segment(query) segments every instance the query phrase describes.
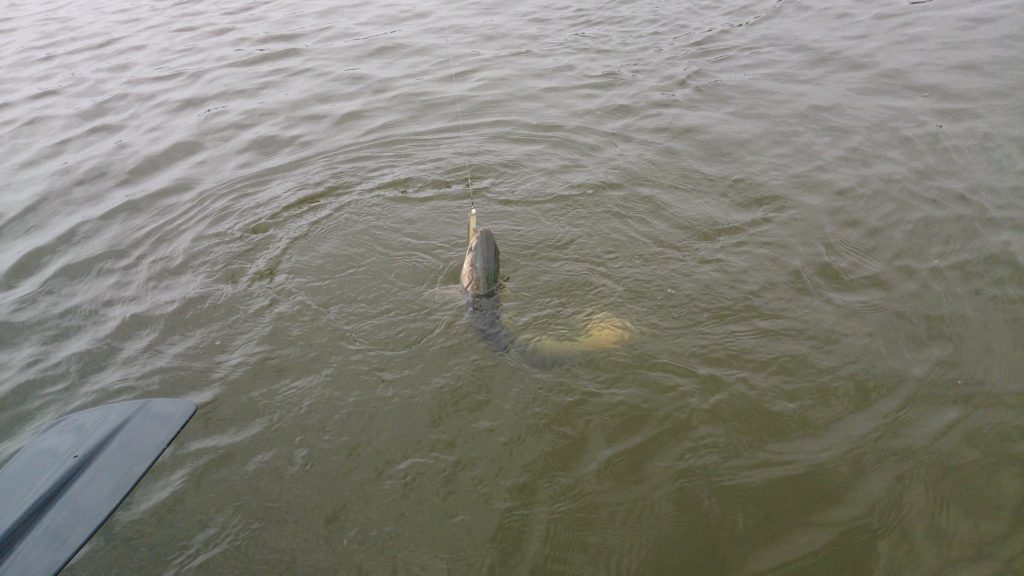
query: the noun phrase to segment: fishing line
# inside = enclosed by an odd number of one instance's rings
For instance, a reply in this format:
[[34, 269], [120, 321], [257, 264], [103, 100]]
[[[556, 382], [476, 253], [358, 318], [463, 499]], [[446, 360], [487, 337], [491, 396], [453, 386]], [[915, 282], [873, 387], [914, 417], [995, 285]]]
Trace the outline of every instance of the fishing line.
[[460, 134], [460, 149], [464, 159], [467, 183], [471, 202], [471, 207], [475, 207], [469, 158], [465, 146], [465, 138], [461, 105], [460, 92], [455, 79], [452, 50], [448, 28], [448, 18], [447, 0], [442, 0], [442, 5], [444, 8], [444, 24], [445, 36], [449, 59], [449, 66], [452, 85], [455, 93]]

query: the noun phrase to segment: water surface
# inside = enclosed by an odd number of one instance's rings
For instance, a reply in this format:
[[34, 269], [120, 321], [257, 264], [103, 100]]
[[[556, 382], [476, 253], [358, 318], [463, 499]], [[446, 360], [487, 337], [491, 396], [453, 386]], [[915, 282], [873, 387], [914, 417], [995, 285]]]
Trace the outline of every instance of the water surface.
[[[803, 574], [998, 575], [1024, 572], [1024, 227], [1024, 14], [1018, 1], [779, 0], [571, 2], [175, 2], [7, 1], [0, 21], [0, 462], [60, 414], [108, 402], [154, 396], [186, 397], [201, 405], [196, 418], [65, 574]], [[612, 313], [637, 327], [627, 347], [546, 371], [490, 351], [465, 324], [456, 284], [470, 199], [467, 165], [480, 220], [495, 231], [509, 280], [502, 298], [504, 320], [518, 335], [570, 337], [597, 314]]]

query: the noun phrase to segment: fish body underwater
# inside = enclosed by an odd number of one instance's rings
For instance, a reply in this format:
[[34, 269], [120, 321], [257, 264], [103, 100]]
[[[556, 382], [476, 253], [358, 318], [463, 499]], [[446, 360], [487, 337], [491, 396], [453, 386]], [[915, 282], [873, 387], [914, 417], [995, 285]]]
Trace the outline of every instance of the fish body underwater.
[[489, 228], [476, 228], [476, 209], [470, 212], [469, 241], [460, 276], [460, 284], [466, 298], [467, 320], [484, 343], [495, 352], [515, 355], [530, 365], [539, 368], [548, 368], [573, 361], [582, 353], [616, 348], [630, 338], [634, 331], [631, 325], [608, 314], [601, 314], [589, 323], [583, 335], [576, 340], [559, 340], [541, 337], [526, 342], [516, 337], [501, 321], [500, 308], [501, 277], [500, 272], [500, 253], [493, 233]]
[[503, 353], [511, 352], [516, 343], [516, 337], [501, 323], [500, 312], [500, 253], [492, 232], [487, 228], [471, 230], [471, 239], [466, 253], [460, 278], [460, 283], [466, 295], [467, 317], [470, 324], [485, 343], [493, 350]]

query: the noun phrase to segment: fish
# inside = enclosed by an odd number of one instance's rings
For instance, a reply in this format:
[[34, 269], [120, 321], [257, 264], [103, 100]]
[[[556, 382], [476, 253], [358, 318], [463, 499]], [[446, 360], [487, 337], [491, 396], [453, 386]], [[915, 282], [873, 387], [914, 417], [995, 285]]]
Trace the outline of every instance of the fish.
[[635, 330], [631, 324], [608, 313], [597, 314], [579, 338], [566, 340], [543, 337], [528, 339], [519, 338], [502, 323], [500, 293], [503, 288], [500, 267], [500, 252], [493, 231], [486, 227], [476, 227], [476, 208], [470, 211], [468, 231], [468, 243], [460, 275], [460, 286], [465, 298], [467, 321], [483, 342], [493, 351], [504, 354], [514, 354], [533, 367], [548, 368], [573, 361], [584, 353], [617, 348], [633, 337]]

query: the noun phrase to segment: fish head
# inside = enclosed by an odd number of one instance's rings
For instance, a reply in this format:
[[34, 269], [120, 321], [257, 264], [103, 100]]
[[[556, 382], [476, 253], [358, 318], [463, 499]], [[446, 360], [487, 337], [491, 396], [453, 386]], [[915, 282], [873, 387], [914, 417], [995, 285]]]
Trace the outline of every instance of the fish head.
[[466, 253], [460, 279], [461, 286], [470, 295], [476, 297], [489, 297], [497, 293], [500, 282], [500, 274], [499, 263], [500, 253], [492, 232], [487, 228], [478, 228], [469, 243]]

